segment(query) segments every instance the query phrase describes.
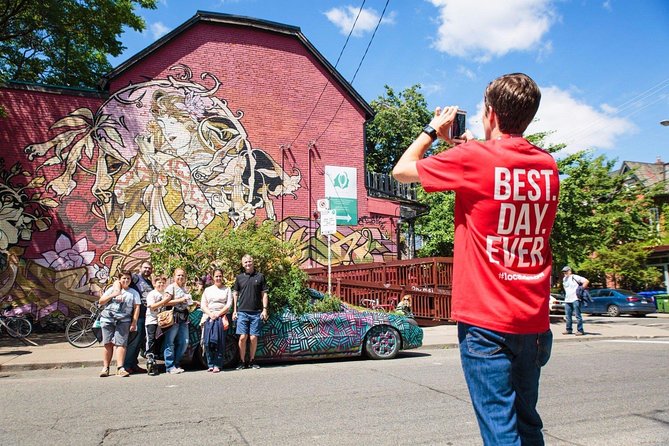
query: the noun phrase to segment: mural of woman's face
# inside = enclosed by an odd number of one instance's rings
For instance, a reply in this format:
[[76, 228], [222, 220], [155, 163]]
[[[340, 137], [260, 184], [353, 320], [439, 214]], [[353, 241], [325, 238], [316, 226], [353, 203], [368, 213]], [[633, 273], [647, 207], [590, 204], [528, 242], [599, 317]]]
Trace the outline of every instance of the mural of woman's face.
[[163, 116], [156, 118], [166, 141], [175, 151], [178, 156], [182, 156], [189, 152], [191, 141], [193, 136], [187, 126], [176, 118], [169, 116]]

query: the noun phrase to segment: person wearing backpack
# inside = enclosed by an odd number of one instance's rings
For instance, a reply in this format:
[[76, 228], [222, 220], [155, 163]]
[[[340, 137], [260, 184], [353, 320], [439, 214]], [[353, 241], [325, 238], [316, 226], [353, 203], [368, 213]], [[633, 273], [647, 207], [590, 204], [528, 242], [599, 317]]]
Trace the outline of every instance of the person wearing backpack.
[[581, 276], [573, 274], [571, 267], [565, 265], [562, 269], [563, 276], [562, 283], [565, 294], [565, 303], [566, 331], [562, 333], [566, 335], [573, 333], [572, 327], [573, 323], [571, 315], [575, 315], [577, 323], [577, 331], [576, 336], [581, 336], [585, 334], [583, 326], [583, 321], [581, 313], [581, 306], [582, 302], [577, 293], [579, 287], [587, 288], [589, 281], [585, 278]]

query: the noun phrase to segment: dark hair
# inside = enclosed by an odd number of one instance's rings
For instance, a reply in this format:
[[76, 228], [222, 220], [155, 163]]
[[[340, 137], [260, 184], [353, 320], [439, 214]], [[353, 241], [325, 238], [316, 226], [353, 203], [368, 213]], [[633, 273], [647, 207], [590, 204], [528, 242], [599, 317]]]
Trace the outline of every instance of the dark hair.
[[124, 276], [127, 276], [131, 278], [132, 280], [132, 272], [128, 270], [123, 270], [119, 272], [118, 277], [119, 279]]
[[486, 89], [484, 99], [486, 109], [485, 114], [489, 113], [488, 107], [491, 107], [496, 114], [500, 131], [510, 134], [522, 134], [532, 121], [539, 107], [541, 96], [540, 90], [536, 83], [528, 76], [522, 73], [512, 73], [500, 77], [491, 82]]
[[212, 278], [214, 276], [216, 272], [220, 272], [223, 277], [225, 274], [222, 269], [217, 267], [212, 270], [211, 274]]

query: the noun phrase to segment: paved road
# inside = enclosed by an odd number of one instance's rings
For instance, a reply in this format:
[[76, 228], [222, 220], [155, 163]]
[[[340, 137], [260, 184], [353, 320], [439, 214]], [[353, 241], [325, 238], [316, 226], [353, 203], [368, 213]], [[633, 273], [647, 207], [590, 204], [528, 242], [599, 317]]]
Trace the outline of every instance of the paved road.
[[[1, 375], [3, 399], [0, 415], [0, 444], [57, 444], [108, 445], [135, 443], [169, 445], [187, 444], [274, 445], [350, 445], [354, 444], [387, 445], [475, 445], [481, 442], [455, 349], [410, 351], [393, 361], [351, 360], [288, 364], [214, 375], [203, 371], [174, 375], [97, 378], [97, 368], [19, 372]], [[544, 417], [547, 445], [669, 445], [669, 338], [646, 340], [595, 341], [584, 343], [555, 343], [553, 357], [544, 372], [540, 409]]]

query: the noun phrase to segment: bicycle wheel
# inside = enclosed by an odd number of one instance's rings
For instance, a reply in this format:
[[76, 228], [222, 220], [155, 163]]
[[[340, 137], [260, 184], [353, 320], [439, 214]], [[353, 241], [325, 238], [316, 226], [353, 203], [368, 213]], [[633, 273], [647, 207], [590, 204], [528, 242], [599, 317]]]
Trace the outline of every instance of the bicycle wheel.
[[7, 331], [10, 336], [17, 338], [24, 338], [30, 335], [32, 331], [32, 325], [30, 321], [26, 319], [19, 317], [9, 317], [6, 322]]
[[81, 315], [72, 319], [67, 326], [65, 332], [68, 342], [73, 346], [77, 348], [86, 348], [93, 345], [98, 341], [93, 330], [93, 326], [95, 319], [89, 315]]

